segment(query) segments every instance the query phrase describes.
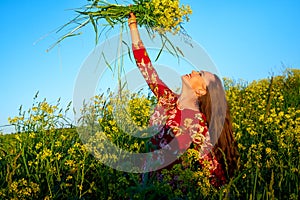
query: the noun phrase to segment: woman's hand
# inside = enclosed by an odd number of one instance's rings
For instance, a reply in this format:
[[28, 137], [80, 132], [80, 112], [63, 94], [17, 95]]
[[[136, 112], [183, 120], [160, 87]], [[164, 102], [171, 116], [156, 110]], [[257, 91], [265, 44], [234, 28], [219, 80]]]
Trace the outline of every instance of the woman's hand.
[[131, 12], [128, 20], [128, 24], [130, 31], [132, 42], [134, 44], [139, 44], [137, 43], [141, 41], [137, 26], [136, 16]]
[[128, 25], [130, 29], [130, 30], [135, 29], [137, 28], [137, 24], [136, 17], [134, 14], [134, 13], [131, 12], [129, 17], [128, 20]]

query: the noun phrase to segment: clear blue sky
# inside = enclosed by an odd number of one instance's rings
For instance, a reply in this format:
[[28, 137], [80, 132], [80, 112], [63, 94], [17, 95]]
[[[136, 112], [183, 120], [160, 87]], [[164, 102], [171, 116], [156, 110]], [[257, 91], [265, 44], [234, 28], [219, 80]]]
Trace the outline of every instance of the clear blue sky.
[[[62, 101], [62, 106], [66, 106], [72, 99], [75, 80], [81, 65], [94, 47], [94, 36], [91, 27], [86, 29], [82, 36], [67, 39], [61, 45], [46, 53], [46, 49], [59, 38], [60, 34], [55, 34], [54, 30], [67, 22], [76, 15], [71, 9], [85, 5], [86, 0], [38, 0], [22, 1], [0, 0], [1, 10], [0, 14], [2, 21], [0, 35], [1, 40], [0, 47], [1, 56], [0, 63], [0, 72], [1, 76], [0, 83], [1, 96], [0, 111], [0, 125], [7, 125], [7, 118], [15, 116], [18, 112], [19, 105], [23, 105], [26, 109], [31, 106], [35, 93], [39, 90], [40, 101], [44, 98], [53, 103], [60, 97]], [[236, 1], [230, 0], [226, 1], [220, 0], [183, 0], [182, 2], [191, 5], [193, 12], [191, 20], [185, 27], [193, 40], [198, 42], [207, 52], [215, 63], [223, 77], [249, 81], [261, 79], [270, 76], [272, 72], [276, 75], [282, 71], [282, 63], [288, 67], [300, 68], [300, 0], [252, 0]]]

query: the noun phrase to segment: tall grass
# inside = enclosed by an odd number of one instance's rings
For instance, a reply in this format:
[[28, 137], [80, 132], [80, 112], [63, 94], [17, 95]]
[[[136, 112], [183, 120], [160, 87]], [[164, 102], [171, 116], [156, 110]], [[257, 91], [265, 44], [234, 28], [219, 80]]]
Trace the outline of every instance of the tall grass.
[[[44, 100], [39, 102], [36, 95], [32, 108], [24, 112], [20, 107], [20, 115], [9, 119], [10, 123], [15, 125], [17, 133], [0, 136], [0, 199], [167, 199], [299, 199], [300, 137], [300, 70], [286, 70], [282, 75], [250, 83], [236, 82], [229, 79], [224, 80], [227, 98], [230, 106], [235, 134], [241, 156], [239, 170], [228, 184], [219, 189], [212, 187], [209, 182], [208, 171], [204, 168], [200, 169], [192, 166], [184, 168], [180, 165], [175, 165], [172, 170], [163, 170], [164, 178], [159, 180], [150, 174], [142, 183], [140, 174], [122, 172], [106, 166], [88, 152], [80, 139], [76, 128], [68, 127], [68, 120], [66, 116], [69, 106], [65, 109], [60, 108], [59, 100], [56, 105], [51, 105]], [[136, 152], [147, 152], [147, 140], [133, 137], [123, 130], [138, 131], [133, 127], [147, 127], [151, 109], [155, 102], [153, 98], [138, 94], [125, 93], [123, 98], [127, 103], [121, 102], [112, 95], [100, 95], [95, 97], [94, 104], [85, 110], [93, 117], [96, 126], [101, 126], [101, 130], [116, 144], [121, 148]], [[122, 127], [115, 116], [116, 106], [121, 104], [129, 117], [123, 120]], [[193, 151], [189, 150], [186, 155], [186, 163], [193, 163]], [[127, 127], [129, 123], [137, 126]], [[173, 182], [175, 176], [177, 181]]]

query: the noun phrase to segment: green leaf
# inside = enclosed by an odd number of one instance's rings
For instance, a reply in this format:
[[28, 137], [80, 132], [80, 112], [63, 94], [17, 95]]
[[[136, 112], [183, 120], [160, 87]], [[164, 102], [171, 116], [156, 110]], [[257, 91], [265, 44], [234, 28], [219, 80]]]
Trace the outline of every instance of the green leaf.
[[90, 20], [93, 26], [95, 33], [95, 43], [98, 44], [98, 29], [96, 24], [95, 21], [91, 15], [89, 15]]
[[111, 27], [114, 27], [115, 24], [113, 22], [109, 17], [105, 17], [106, 21], [108, 22]]
[[104, 52], [101, 53], [103, 57], [105, 62], [109, 69], [113, 72], [113, 70], [110, 64], [111, 63], [108, 63], [107, 59], [105, 57]]
[[62, 41], [67, 38], [79, 35], [82, 33], [74, 33], [77, 31], [81, 28], [88, 24], [89, 23], [89, 19], [79, 25], [71, 31], [63, 36], [49, 48], [46, 51], [48, 52]]
[[157, 61], [161, 54], [163, 49], [164, 49], [165, 45], [167, 41], [165, 41], [167, 40], [163, 41], [163, 44], [155, 60], [155, 63]]
[[72, 34], [67, 34], [62, 37], [56, 42], [47, 49], [46, 52], [48, 52], [61, 42], [63, 40], [69, 37], [71, 37], [76, 36], [82, 34], [80, 33], [76, 33]]
[[127, 48], [128, 53], [129, 57], [129, 58], [133, 63], [133, 60], [131, 54], [131, 49], [129, 44], [123, 40], [122, 43], [123, 41], [123, 45], [124, 43]]

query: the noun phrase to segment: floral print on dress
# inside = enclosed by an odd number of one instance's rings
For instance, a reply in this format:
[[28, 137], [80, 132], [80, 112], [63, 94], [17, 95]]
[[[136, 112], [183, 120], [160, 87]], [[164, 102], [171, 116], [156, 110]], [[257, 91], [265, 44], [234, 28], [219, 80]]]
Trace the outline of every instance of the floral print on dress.
[[[149, 125], [153, 127], [158, 133], [151, 138], [152, 150], [154, 154], [152, 157], [153, 161], [157, 161], [162, 165], [165, 161], [164, 155], [160, 149], [166, 149], [174, 152], [174, 154], [179, 155], [186, 151], [193, 143], [193, 148], [199, 152], [198, 158], [200, 165], [209, 167], [211, 184], [218, 187], [226, 183], [226, 179], [225, 174], [220, 164], [213, 155], [211, 151], [213, 147], [211, 143], [205, 116], [201, 113], [197, 111], [189, 109], [179, 109], [177, 103], [179, 96], [166, 86], [166, 85], [159, 77], [150, 60], [142, 41], [132, 45], [134, 57], [137, 65], [149, 87], [157, 99], [157, 105], [150, 119]], [[168, 166], [168, 168], [178, 162], [180, 158]]]

